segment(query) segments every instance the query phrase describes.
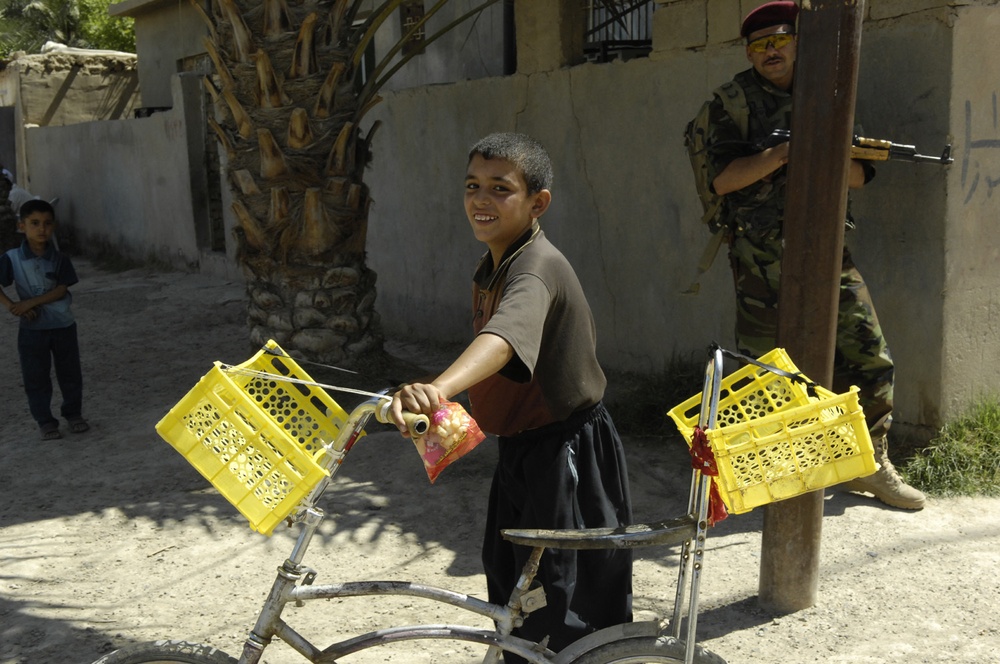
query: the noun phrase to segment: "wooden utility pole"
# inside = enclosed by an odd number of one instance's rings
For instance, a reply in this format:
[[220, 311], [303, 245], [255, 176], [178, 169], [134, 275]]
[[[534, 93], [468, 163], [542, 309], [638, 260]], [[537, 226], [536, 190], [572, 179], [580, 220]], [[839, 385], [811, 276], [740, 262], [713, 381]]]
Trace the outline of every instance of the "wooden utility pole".
[[[814, 0], [802, 3], [798, 21], [799, 38], [795, 68], [788, 181], [783, 232], [784, 241], [779, 298], [777, 345], [786, 349], [799, 370], [828, 389], [832, 385], [833, 364], [851, 146], [864, 0]], [[823, 490], [767, 506], [764, 516], [759, 594], [762, 605], [779, 612], [794, 612], [815, 604], [818, 585], [819, 553], [823, 507]]]

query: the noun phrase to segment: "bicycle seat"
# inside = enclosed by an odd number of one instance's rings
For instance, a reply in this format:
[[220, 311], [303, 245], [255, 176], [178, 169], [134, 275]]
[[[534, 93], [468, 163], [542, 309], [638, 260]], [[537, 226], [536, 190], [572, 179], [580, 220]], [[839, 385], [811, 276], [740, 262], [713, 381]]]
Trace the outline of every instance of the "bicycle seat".
[[694, 538], [697, 528], [696, 518], [692, 514], [680, 517], [649, 523], [643, 523], [615, 528], [569, 529], [552, 530], [540, 529], [506, 529], [501, 531], [502, 536], [508, 541], [525, 546], [570, 549], [604, 549], [613, 548], [626, 549], [657, 545], [669, 545], [678, 544]]

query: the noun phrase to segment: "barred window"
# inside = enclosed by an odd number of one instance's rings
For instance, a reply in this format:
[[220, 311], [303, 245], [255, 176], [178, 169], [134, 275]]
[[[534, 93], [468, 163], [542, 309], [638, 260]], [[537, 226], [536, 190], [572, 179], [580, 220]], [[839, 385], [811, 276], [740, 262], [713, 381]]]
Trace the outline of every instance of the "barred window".
[[647, 57], [652, 47], [652, 17], [655, 7], [655, 0], [583, 0], [587, 3], [588, 15], [588, 27], [585, 40], [585, 55], [591, 62], [606, 62], [616, 59], [627, 60], [636, 57]]

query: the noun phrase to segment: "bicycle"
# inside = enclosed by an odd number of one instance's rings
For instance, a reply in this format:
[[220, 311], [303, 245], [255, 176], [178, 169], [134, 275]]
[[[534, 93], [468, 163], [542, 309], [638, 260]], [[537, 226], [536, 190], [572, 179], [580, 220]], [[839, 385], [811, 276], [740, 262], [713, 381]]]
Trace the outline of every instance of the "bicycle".
[[[623, 527], [579, 530], [505, 530], [502, 535], [509, 541], [532, 548], [532, 553], [507, 604], [503, 606], [438, 587], [403, 581], [356, 581], [314, 586], [318, 572], [302, 564], [310, 543], [326, 514], [316, 504], [372, 418], [389, 425], [391, 397], [383, 393], [372, 396], [352, 410], [331, 444], [324, 446], [328, 451], [323, 465], [328, 474], [314, 487], [287, 519], [301, 528], [291, 552], [280, 568], [238, 660], [215, 647], [183, 641], [160, 641], [131, 645], [103, 656], [93, 664], [258, 664], [271, 641], [277, 637], [308, 661], [334, 663], [352, 653], [387, 644], [424, 639], [465, 641], [488, 646], [482, 664], [498, 664], [504, 652], [516, 653], [532, 664], [725, 664], [724, 659], [696, 644], [698, 597], [707, 530], [709, 478], [696, 469], [692, 471], [687, 513], [673, 518]], [[599, 549], [655, 546], [681, 546], [676, 596], [671, 620], [654, 620], [622, 624], [595, 631], [555, 653], [542, 643], [513, 636], [512, 631], [544, 604], [544, 588], [533, 584], [539, 561], [546, 548]], [[320, 649], [283, 620], [282, 611], [290, 602], [300, 606], [306, 601], [359, 596], [409, 596], [444, 603], [491, 620], [496, 627], [492, 630], [459, 625], [425, 624], [389, 627], [342, 640]], [[722, 353], [714, 349], [707, 364], [699, 424], [706, 429], [716, 421], [722, 372]], [[428, 423], [425, 416], [408, 414], [407, 423], [413, 435], [425, 433]]]

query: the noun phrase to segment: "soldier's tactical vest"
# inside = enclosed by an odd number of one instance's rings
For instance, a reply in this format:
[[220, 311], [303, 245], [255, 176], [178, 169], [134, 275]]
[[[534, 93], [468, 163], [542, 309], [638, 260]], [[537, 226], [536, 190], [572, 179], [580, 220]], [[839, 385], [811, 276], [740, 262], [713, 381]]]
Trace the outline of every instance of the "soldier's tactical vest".
[[[782, 167], [768, 179], [723, 196], [716, 195], [710, 184], [710, 170], [708, 162], [711, 100], [703, 104], [698, 114], [686, 127], [684, 137], [695, 178], [696, 188], [704, 210], [702, 220], [713, 233], [698, 260], [694, 281], [683, 293], [696, 294], [700, 288], [699, 279], [711, 266], [721, 245], [735, 235], [750, 235], [757, 239], [779, 236], [784, 207], [786, 168]], [[735, 123], [749, 155], [753, 152], [753, 145], [770, 135], [775, 129], [790, 129], [792, 95], [769, 86], [765, 89], [750, 69], [740, 73], [714, 91], [714, 96], [720, 100], [725, 111]]]
[[[732, 233], [761, 237], [774, 234], [779, 231], [784, 212], [785, 192], [787, 177], [787, 167], [782, 167], [766, 179], [725, 196], [722, 222]], [[750, 69], [736, 75], [733, 80], [720, 87], [719, 92], [734, 98], [742, 95], [746, 100], [746, 113], [734, 118], [741, 130], [745, 129], [746, 140], [752, 145], [766, 138], [776, 129], [790, 129], [792, 94], [769, 86], [764, 87]]]

